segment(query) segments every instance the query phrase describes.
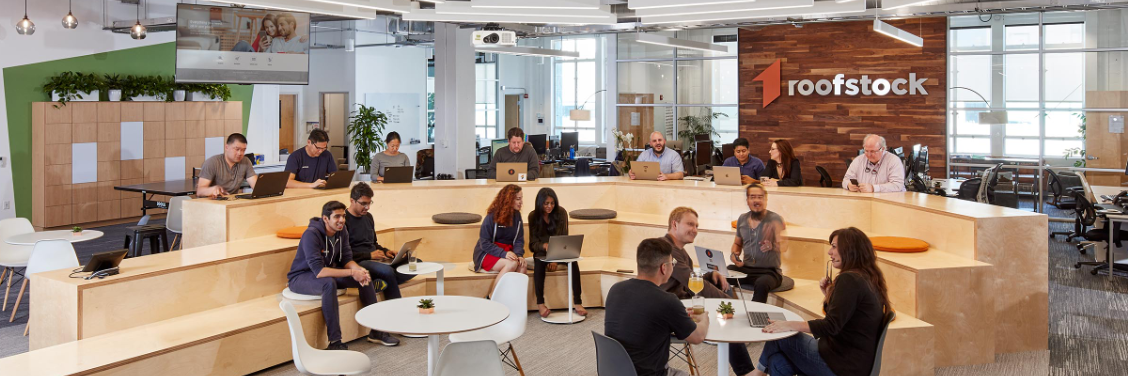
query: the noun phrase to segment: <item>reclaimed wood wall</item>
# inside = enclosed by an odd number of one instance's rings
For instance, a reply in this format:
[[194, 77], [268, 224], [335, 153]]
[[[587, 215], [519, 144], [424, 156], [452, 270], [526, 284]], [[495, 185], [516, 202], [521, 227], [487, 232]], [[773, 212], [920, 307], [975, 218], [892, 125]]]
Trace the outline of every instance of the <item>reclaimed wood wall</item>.
[[[930, 152], [930, 174], [942, 177], [946, 159], [946, 54], [947, 38], [945, 17], [892, 20], [887, 22], [924, 38], [924, 48], [917, 47], [873, 31], [873, 21], [814, 23], [801, 26], [781, 25], [744, 29], [739, 32], [739, 60], [740, 136], [748, 138], [754, 154], [766, 160], [771, 140], [782, 138], [792, 143], [802, 164], [805, 185], [817, 186], [819, 177], [815, 165], [825, 167], [838, 184], [848, 167], [847, 160], [855, 157], [866, 134], [873, 133], [885, 136], [890, 147], [906, 146], [906, 151], [914, 144], [928, 145]], [[847, 79], [867, 75], [872, 79], [908, 78], [910, 72], [928, 80], [923, 84], [929, 95], [882, 96], [812, 95], [788, 95], [788, 80], [832, 80], [837, 73], [845, 74]], [[777, 60], [781, 61], [780, 97], [765, 108], [762, 104], [764, 83], [752, 80]]]

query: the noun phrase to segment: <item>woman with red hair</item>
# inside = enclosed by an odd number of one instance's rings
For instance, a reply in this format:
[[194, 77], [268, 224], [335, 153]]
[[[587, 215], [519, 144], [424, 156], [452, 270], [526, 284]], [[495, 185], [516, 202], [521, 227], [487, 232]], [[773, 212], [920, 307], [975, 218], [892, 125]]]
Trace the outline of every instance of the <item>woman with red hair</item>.
[[492, 292], [493, 287], [505, 273], [512, 272], [526, 273], [527, 268], [524, 256], [524, 238], [522, 217], [520, 211], [522, 207], [522, 196], [521, 189], [518, 185], [509, 184], [502, 188], [487, 210], [487, 214], [481, 225], [479, 239], [475, 246], [473, 255], [475, 270], [482, 272], [495, 272], [499, 273], [488, 290]]

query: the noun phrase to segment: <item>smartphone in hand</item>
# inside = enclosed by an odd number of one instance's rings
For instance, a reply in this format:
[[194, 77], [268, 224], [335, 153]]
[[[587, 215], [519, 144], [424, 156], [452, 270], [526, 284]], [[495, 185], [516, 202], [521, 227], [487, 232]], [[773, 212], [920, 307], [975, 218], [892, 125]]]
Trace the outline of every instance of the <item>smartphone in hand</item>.
[[858, 183], [857, 179], [850, 179], [851, 184], [857, 186], [859, 186], [859, 181]]

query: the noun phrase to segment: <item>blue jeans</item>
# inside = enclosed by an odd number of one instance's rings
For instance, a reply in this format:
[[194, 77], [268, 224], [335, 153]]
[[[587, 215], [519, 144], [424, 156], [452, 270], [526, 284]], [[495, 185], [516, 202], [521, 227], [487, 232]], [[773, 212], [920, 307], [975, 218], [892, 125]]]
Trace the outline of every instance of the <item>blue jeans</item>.
[[359, 293], [362, 308], [376, 302], [376, 291], [373, 284], [362, 287], [358, 282], [351, 278], [343, 277], [334, 278], [330, 277], [317, 278], [311, 271], [296, 275], [290, 279], [288, 285], [291, 291], [299, 294], [314, 295], [321, 295], [321, 309], [327, 329], [327, 337], [330, 342], [342, 340], [337, 292], [337, 288], [357, 288]]
[[813, 337], [803, 332], [790, 337], [766, 343], [759, 361], [759, 368], [766, 373], [773, 376], [785, 375], [790, 376], [800, 374], [808, 376], [836, 376], [822, 359], [818, 351], [818, 341]]
[[397, 299], [402, 297], [400, 290], [399, 285], [413, 278], [415, 275], [407, 275], [398, 273], [390, 265], [376, 261], [366, 260], [358, 264], [368, 270], [372, 278], [382, 280], [388, 285], [383, 292], [386, 300]]

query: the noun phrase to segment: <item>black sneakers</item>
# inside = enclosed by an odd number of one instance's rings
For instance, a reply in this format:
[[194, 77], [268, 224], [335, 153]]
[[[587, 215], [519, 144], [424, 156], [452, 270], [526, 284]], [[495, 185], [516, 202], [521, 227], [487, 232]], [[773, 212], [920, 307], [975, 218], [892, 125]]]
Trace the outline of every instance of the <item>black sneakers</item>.
[[326, 349], [327, 350], [348, 350], [348, 346], [340, 341], [335, 341], [330, 343]]
[[396, 346], [400, 344], [400, 340], [396, 338], [391, 334], [379, 331], [372, 330], [367, 337], [368, 342], [381, 344], [385, 346]]

